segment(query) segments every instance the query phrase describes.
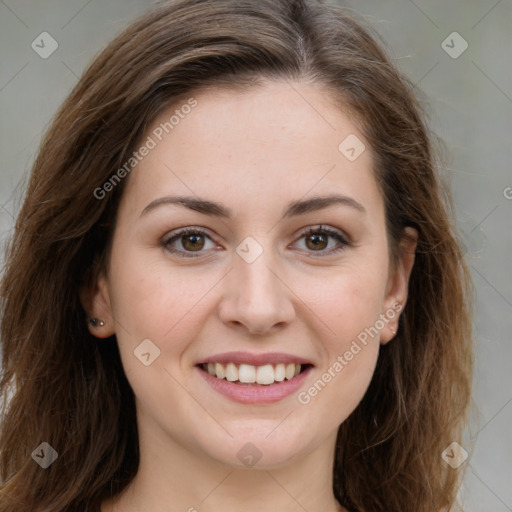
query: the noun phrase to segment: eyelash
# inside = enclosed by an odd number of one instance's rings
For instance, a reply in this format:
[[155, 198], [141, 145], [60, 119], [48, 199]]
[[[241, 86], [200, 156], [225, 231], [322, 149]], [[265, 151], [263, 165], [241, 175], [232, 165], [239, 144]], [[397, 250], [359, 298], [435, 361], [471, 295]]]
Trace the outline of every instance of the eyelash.
[[[320, 226], [309, 228], [301, 234], [299, 239], [312, 234], [318, 234], [320, 233], [336, 239], [342, 245], [328, 251], [317, 251], [322, 254], [314, 255], [314, 257], [322, 257], [334, 254], [345, 249], [352, 245], [342, 233], [326, 227]], [[194, 234], [203, 235], [211, 239], [211, 237], [203, 230], [198, 228], [188, 227], [171, 234], [172, 236], [167, 237], [162, 240], [162, 246], [171, 253], [180, 255], [181, 257], [188, 258], [202, 257], [200, 255], [202, 251], [198, 251], [197, 254], [192, 253], [194, 252], [178, 250], [170, 246], [170, 243], [187, 235]], [[314, 254], [316, 251], [309, 251]], [[187, 253], [187, 257], [183, 255]]]

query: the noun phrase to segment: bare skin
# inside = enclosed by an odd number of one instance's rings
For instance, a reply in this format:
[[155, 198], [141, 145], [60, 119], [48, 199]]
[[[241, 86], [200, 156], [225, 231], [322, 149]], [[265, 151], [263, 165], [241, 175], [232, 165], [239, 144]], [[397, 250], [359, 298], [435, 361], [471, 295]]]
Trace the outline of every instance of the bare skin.
[[[322, 87], [301, 83], [269, 82], [263, 87], [240, 92], [213, 90], [193, 93], [198, 105], [146, 155], [130, 175], [119, 209], [109, 266], [83, 300], [91, 315], [103, 320], [106, 325], [90, 329], [99, 339], [116, 333], [125, 372], [135, 394], [141, 458], [136, 478], [120, 496], [103, 504], [101, 512], [248, 511], [324, 512], [342, 510], [332, 493], [332, 467], [337, 429], [362, 400], [372, 377], [381, 345], [392, 341], [400, 319], [396, 305], [405, 306], [408, 280], [414, 261], [415, 242], [404, 243], [403, 256], [395, 267], [389, 258], [383, 201], [374, 176], [369, 146], [352, 162], [337, 148], [350, 133], [364, 139], [350, 118], [334, 107]], [[273, 404], [240, 404], [214, 390], [203, 377], [197, 364], [208, 356], [238, 350], [254, 353], [283, 352], [307, 359], [313, 366], [299, 390]], [[164, 196], [198, 197], [223, 204], [233, 212], [232, 219], [207, 215], [165, 202], [146, 209], [149, 204]], [[299, 215], [283, 217], [283, 210], [289, 203], [337, 193], [351, 199]], [[147, 338], [161, 351], [152, 364], [144, 366], [133, 352]], [[248, 236], [255, 240], [263, 252], [250, 264], [235, 251]], [[250, 442], [262, 457], [250, 468], [237, 455]], [[353, 343], [365, 329], [377, 325], [379, 333], [369, 338], [354, 355]], [[347, 243], [317, 230], [315, 235], [304, 235], [305, 228], [321, 226], [339, 232]], [[331, 380], [317, 393], [307, 391], [330, 370]], [[200, 229], [202, 233], [169, 239], [184, 226]], [[172, 115], [176, 105], [157, 119], [146, 136]], [[346, 364], [337, 371], [340, 356]]]

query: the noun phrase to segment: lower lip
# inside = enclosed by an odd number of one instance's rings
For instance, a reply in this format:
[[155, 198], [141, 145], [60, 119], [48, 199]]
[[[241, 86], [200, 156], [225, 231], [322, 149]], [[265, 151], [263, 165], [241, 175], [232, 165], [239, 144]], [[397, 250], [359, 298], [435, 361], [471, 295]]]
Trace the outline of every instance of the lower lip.
[[214, 390], [236, 402], [247, 404], [260, 404], [273, 403], [281, 400], [297, 391], [305, 380], [312, 368], [313, 367], [309, 366], [297, 376], [291, 379], [268, 385], [254, 385], [246, 384], [240, 385], [223, 379], [219, 379], [211, 375], [207, 372], [197, 367], [197, 369], [205, 380]]

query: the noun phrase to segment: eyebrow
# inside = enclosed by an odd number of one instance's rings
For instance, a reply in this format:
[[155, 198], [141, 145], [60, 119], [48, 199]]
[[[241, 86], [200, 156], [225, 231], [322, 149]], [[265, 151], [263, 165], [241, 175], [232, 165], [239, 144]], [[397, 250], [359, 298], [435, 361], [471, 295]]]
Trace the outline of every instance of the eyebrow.
[[[234, 217], [232, 210], [224, 205], [219, 203], [200, 198], [188, 196], [166, 196], [157, 199], [148, 204], [142, 211], [140, 217], [163, 205], [171, 205], [176, 204], [206, 215], [230, 219]], [[362, 204], [350, 197], [342, 195], [330, 195], [328, 196], [319, 196], [304, 200], [292, 201], [286, 206], [282, 215], [285, 218], [302, 215], [312, 212], [327, 208], [334, 205], [348, 206], [364, 214], [366, 210]]]

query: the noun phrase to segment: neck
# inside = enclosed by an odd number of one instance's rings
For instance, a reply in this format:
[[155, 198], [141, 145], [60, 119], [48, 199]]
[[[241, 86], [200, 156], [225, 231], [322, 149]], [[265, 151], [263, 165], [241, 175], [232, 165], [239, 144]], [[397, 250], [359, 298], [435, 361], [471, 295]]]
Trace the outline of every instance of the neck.
[[158, 436], [139, 430], [140, 461], [137, 475], [128, 487], [118, 497], [103, 504], [100, 512], [172, 512], [176, 511], [191, 512], [211, 512], [221, 510], [225, 512], [238, 512], [242, 510], [264, 512], [274, 512], [279, 509], [288, 512], [332, 512], [345, 511], [334, 498], [332, 487], [333, 456], [336, 437], [336, 430], [310, 454], [273, 468], [233, 468], [180, 445], [163, 433]]

